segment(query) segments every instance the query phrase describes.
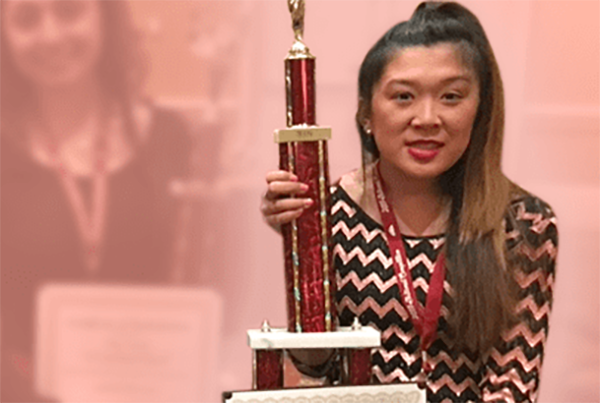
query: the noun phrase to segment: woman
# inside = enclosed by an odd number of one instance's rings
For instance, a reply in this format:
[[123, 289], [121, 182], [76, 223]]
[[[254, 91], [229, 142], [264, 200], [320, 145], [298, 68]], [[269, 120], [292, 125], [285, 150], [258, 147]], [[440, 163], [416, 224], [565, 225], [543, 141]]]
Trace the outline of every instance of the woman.
[[[490, 44], [477, 18], [464, 7], [455, 3], [421, 3], [409, 21], [393, 26], [368, 52], [359, 72], [359, 105], [356, 119], [363, 149], [363, 169], [343, 176], [333, 190], [332, 215], [334, 259], [338, 276], [337, 298], [340, 325], [349, 326], [355, 318], [382, 331], [382, 347], [372, 351], [373, 383], [408, 382], [425, 383], [428, 401], [532, 401], [536, 400], [552, 295], [557, 242], [556, 221], [550, 206], [508, 180], [500, 169], [504, 116], [502, 81]], [[267, 173], [268, 188], [261, 209], [268, 223], [276, 228], [300, 216], [311, 200], [300, 197], [307, 189], [295, 176], [282, 170]], [[317, 357], [309, 358], [309, 364], [317, 363]]]
[[172, 178], [185, 176], [190, 146], [183, 121], [171, 113], [157, 109], [139, 97], [142, 69], [138, 44], [126, 3], [121, 1], [10, 0], [2, 2], [2, 111], [1, 157], [2, 173], [2, 392], [2, 401], [36, 401], [43, 399], [33, 389], [34, 300], [42, 286], [52, 282], [97, 282], [124, 284], [142, 283], [165, 284], [170, 281], [178, 203], [169, 195], [168, 186]]

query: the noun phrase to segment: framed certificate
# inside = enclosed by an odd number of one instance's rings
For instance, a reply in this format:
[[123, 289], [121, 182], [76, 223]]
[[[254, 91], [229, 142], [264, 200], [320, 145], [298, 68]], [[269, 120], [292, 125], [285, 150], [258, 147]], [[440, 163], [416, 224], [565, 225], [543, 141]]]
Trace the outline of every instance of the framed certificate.
[[415, 384], [370, 385], [366, 386], [345, 386], [310, 388], [283, 389], [279, 390], [261, 391], [227, 392], [223, 394], [223, 403], [307, 403], [311, 402], [320, 403], [426, 403], [426, 393]]
[[63, 402], [85, 401], [90, 402], [165, 402], [181, 401], [196, 402], [218, 399], [219, 393], [215, 377], [216, 372], [222, 305], [220, 296], [211, 290], [176, 287], [116, 286], [96, 285], [49, 285], [40, 291], [37, 302], [37, 320], [35, 381], [39, 392]]

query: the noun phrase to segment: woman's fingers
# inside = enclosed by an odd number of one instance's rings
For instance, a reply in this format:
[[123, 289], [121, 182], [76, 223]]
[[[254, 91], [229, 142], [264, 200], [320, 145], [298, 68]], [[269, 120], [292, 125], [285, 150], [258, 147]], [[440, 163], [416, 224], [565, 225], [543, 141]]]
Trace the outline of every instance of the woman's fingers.
[[261, 208], [261, 211], [266, 222], [274, 228], [278, 230], [281, 225], [286, 224], [299, 217], [305, 209], [311, 206], [314, 202], [310, 199], [304, 199], [288, 198], [271, 200], [264, 198]]
[[281, 213], [268, 216], [265, 216], [265, 220], [269, 225], [279, 231], [281, 225], [286, 224], [298, 218], [302, 214], [304, 210], [300, 209], [301, 210], [294, 210], [288, 211]]
[[270, 200], [278, 199], [284, 197], [289, 197], [293, 195], [300, 195], [308, 190], [308, 186], [305, 184], [294, 182], [281, 182], [278, 181], [268, 184], [267, 191], [265, 197]]
[[298, 177], [294, 174], [290, 172], [282, 170], [279, 170], [275, 171], [271, 171], [267, 173], [266, 178], [267, 183], [269, 183], [275, 181], [289, 181], [296, 182], [298, 181]]
[[305, 198], [299, 197], [309, 189], [308, 185], [298, 182], [298, 177], [290, 172], [280, 170], [268, 172], [266, 176], [267, 190], [262, 199], [261, 207], [261, 211], [265, 220], [269, 225], [279, 231], [281, 224], [286, 224], [299, 217], [305, 209], [313, 205], [314, 201], [309, 198]]
[[270, 200], [268, 199], [263, 202], [261, 209], [265, 216], [270, 215], [277, 214], [288, 211], [298, 210], [302, 210], [309, 207], [313, 205], [313, 200], [305, 198], [285, 198], [281, 199]]
[[284, 197], [288, 197], [292, 195], [298, 195], [308, 191], [308, 185], [298, 182], [298, 178], [293, 174], [286, 171], [273, 171], [268, 173], [266, 178], [267, 182], [267, 191], [265, 195], [265, 199], [270, 200], [280, 199]]

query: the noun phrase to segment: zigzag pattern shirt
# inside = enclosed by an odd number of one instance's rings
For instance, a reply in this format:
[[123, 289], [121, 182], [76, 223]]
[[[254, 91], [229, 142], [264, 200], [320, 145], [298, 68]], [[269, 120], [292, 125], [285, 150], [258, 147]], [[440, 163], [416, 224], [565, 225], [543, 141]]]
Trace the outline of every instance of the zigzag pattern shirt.
[[[506, 220], [506, 245], [521, 263], [515, 274], [520, 290], [517, 307], [519, 323], [504, 333], [501, 341], [486, 359], [453, 351], [448, 347], [447, 324], [449, 300], [452, 294], [452, 287], [445, 281], [443, 300], [436, 339], [427, 352], [429, 365], [433, 367], [426, 382], [428, 402], [534, 402], [537, 397], [544, 347], [547, 338], [557, 246], [556, 218], [549, 206], [534, 196], [525, 196], [512, 202], [510, 208], [512, 220]], [[382, 332], [382, 347], [372, 350], [372, 383], [412, 382], [421, 381], [422, 356], [419, 347], [420, 339], [414, 328], [408, 313], [402, 305], [386, 238], [383, 227], [364, 212], [339, 185], [333, 190], [332, 205], [332, 235], [334, 260], [337, 272], [337, 300], [340, 326], [349, 326], [356, 316], [363, 325], [371, 325]], [[403, 237], [418, 301], [424, 305], [435, 260], [445, 241], [444, 235], [430, 237]]]

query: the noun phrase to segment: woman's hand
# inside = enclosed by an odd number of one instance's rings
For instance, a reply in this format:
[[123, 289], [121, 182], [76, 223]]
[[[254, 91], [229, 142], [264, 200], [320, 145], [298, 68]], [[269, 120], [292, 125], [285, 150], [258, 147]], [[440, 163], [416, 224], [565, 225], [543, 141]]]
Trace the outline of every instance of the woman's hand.
[[298, 177], [290, 172], [281, 170], [268, 172], [266, 176], [267, 190], [262, 199], [261, 207], [261, 211], [266, 222], [277, 231], [280, 232], [282, 224], [287, 224], [300, 216], [306, 208], [310, 207], [314, 203], [312, 199], [308, 198], [295, 197], [303, 194], [309, 189], [308, 185], [298, 182]]

